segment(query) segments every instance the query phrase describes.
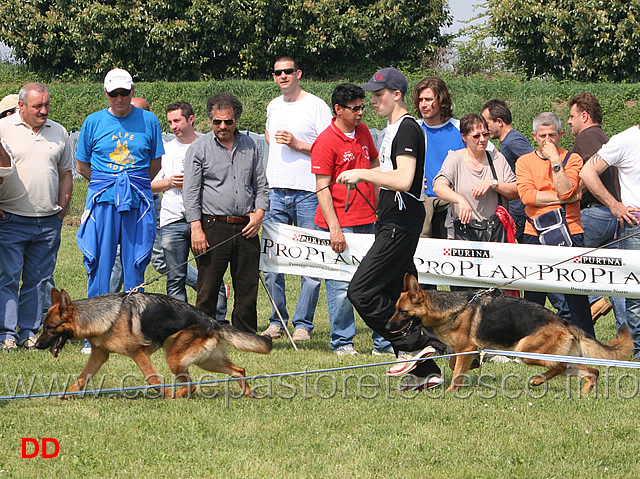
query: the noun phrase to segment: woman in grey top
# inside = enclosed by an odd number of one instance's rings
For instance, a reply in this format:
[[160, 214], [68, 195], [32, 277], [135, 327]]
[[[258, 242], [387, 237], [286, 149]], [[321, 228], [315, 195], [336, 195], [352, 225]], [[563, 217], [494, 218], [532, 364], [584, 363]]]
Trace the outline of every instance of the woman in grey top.
[[[490, 218], [495, 212], [500, 200], [500, 195], [508, 199], [518, 198], [515, 175], [502, 154], [496, 151], [487, 152], [486, 149], [489, 139], [488, 125], [482, 116], [475, 114], [465, 114], [460, 121], [461, 137], [467, 146], [463, 149], [452, 151], [448, 154], [439, 173], [434, 180], [433, 189], [437, 196], [451, 203], [445, 223], [449, 239], [454, 239], [454, 230], [453, 221], [458, 218], [463, 223], [468, 223], [472, 219], [480, 221]], [[497, 178], [494, 178], [486, 155], [491, 155]]]

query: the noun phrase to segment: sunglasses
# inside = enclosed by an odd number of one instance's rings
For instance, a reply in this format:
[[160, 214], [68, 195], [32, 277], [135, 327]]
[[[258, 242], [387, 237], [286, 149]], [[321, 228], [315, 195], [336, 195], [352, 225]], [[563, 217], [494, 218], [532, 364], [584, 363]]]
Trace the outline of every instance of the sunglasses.
[[473, 135], [470, 137], [477, 141], [478, 140], [482, 137], [483, 138], [487, 138], [491, 135], [490, 134], [489, 132], [485, 132], [481, 134], [480, 133]]
[[224, 119], [226, 120], [218, 119], [213, 119], [212, 121], [213, 125], [215, 125], [217, 126], [224, 122], [226, 124], [224, 125], [230, 126], [234, 124], [235, 120], [233, 119]]
[[296, 70], [295, 68], [287, 68], [285, 69], [278, 69], [273, 71], [273, 75], [277, 77], [281, 76], [282, 73], [289, 75], [293, 74]]
[[342, 108], [348, 109], [355, 113], [357, 113], [361, 111], [364, 112], [366, 107], [366, 105], [365, 104], [350, 106], [339, 104]]
[[119, 90], [113, 90], [115, 91], [108, 92], [108, 96], [112, 98], [116, 98], [118, 96], [126, 97], [130, 95], [131, 94], [131, 90], [123, 90], [117, 91]]

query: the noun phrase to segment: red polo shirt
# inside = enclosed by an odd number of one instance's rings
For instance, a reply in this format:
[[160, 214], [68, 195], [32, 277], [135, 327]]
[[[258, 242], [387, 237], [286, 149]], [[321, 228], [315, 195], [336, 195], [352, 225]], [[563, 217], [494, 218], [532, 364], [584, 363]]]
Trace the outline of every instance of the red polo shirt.
[[[312, 173], [330, 176], [332, 184], [343, 171], [354, 169], [371, 169], [371, 159], [378, 159], [378, 153], [368, 128], [363, 124], [359, 124], [355, 129], [355, 138], [349, 138], [336, 126], [334, 117], [330, 126], [321, 133], [312, 145], [311, 154]], [[376, 219], [376, 213], [360, 194], [353, 188], [349, 193], [349, 210], [344, 213], [347, 188], [345, 184], [334, 184], [329, 187], [338, 219], [342, 227], [354, 226], [375, 223]], [[375, 199], [374, 188], [371, 183], [362, 182], [358, 184], [358, 188], [364, 195], [375, 208]], [[319, 205], [314, 220], [319, 227], [328, 228], [327, 223]]]

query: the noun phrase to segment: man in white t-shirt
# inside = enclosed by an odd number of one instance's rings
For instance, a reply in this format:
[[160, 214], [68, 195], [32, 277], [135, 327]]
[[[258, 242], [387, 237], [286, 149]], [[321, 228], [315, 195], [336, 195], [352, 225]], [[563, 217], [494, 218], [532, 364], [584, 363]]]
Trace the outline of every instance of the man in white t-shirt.
[[[636, 125], [614, 136], [594, 155], [585, 164], [580, 173], [580, 177], [589, 190], [602, 204], [606, 206], [619, 221], [618, 238], [623, 238], [620, 242], [620, 249], [640, 250], [640, 190], [638, 186], [640, 182], [640, 125]], [[636, 360], [640, 360], [640, 299], [626, 298], [626, 321], [632, 333], [634, 340], [634, 354]], [[617, 168], [620, 187], [620, 195], [621, 201], [617, 201], [602, 182], [600, 175], [609, 167]]]
[[159, 217], [160, 235], [160, 244], [164, 252], [167, 272], [167, 295], [187, 302], [186, 288], [187, 272], [187, 260], [191, 243], [190, 234], [190, 227], [185, 218], [185, 211], [182, 194], [182, 190], [185, 155], [191, 144], [198, 138], [193, 127], [195, 117], [193, 109], [189, 103], [180, 101], [166, 107], [167, 120], [170, 128], [176, 137], [172, 141], [165, 143], [165, 153], [162, 158], [161, 169], [152, 182], [151, 187], [154, 193], [163, 193]]
[[[291, 224], [304, 228], [315, 229], [314, 219], [318, 202], [316, 195], [316, 179], [311, 168], [310, 148], [316, 137], [330, 125], [332, 118], [331, 110], [323, 100], [301, 88], [299, 82], [303, 72], [292, 57], [280, 57], [274, 64], [273, 78], [282, 91], [282, 95], [271, 101], [268, 106], [265, 138], [269, 145], [269, 154], [266, 172], [269, 185], [270, 209], [264, 222]], [[293, 337], [294, 341], [309, 341], [320, 287], [320, 279], [302, 276], [300, 294], [292, 321], [295, 329]], [[266, 285], [286, 325], [288, 318], [285, 295], [285, 279], [282, 273], [265, 273]], [[262, 334], [277, 338], [283, 334], [283, 327], [275, 309], [270, 318], [270, 325]]]

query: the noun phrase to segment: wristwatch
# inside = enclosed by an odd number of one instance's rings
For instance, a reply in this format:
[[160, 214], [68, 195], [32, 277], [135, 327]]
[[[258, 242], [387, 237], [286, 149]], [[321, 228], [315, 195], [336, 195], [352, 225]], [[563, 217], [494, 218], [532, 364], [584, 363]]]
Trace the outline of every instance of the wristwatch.
[[560, 164], [554, 164], [553, 163], [552, 168], [554, 172], [559, 172], [562, 167], [562, 166], [561, 162]]
[[498, 180], [496, 179], [492, 179], [492, 182], [491, 189], [495, 189], [498, 185]]

